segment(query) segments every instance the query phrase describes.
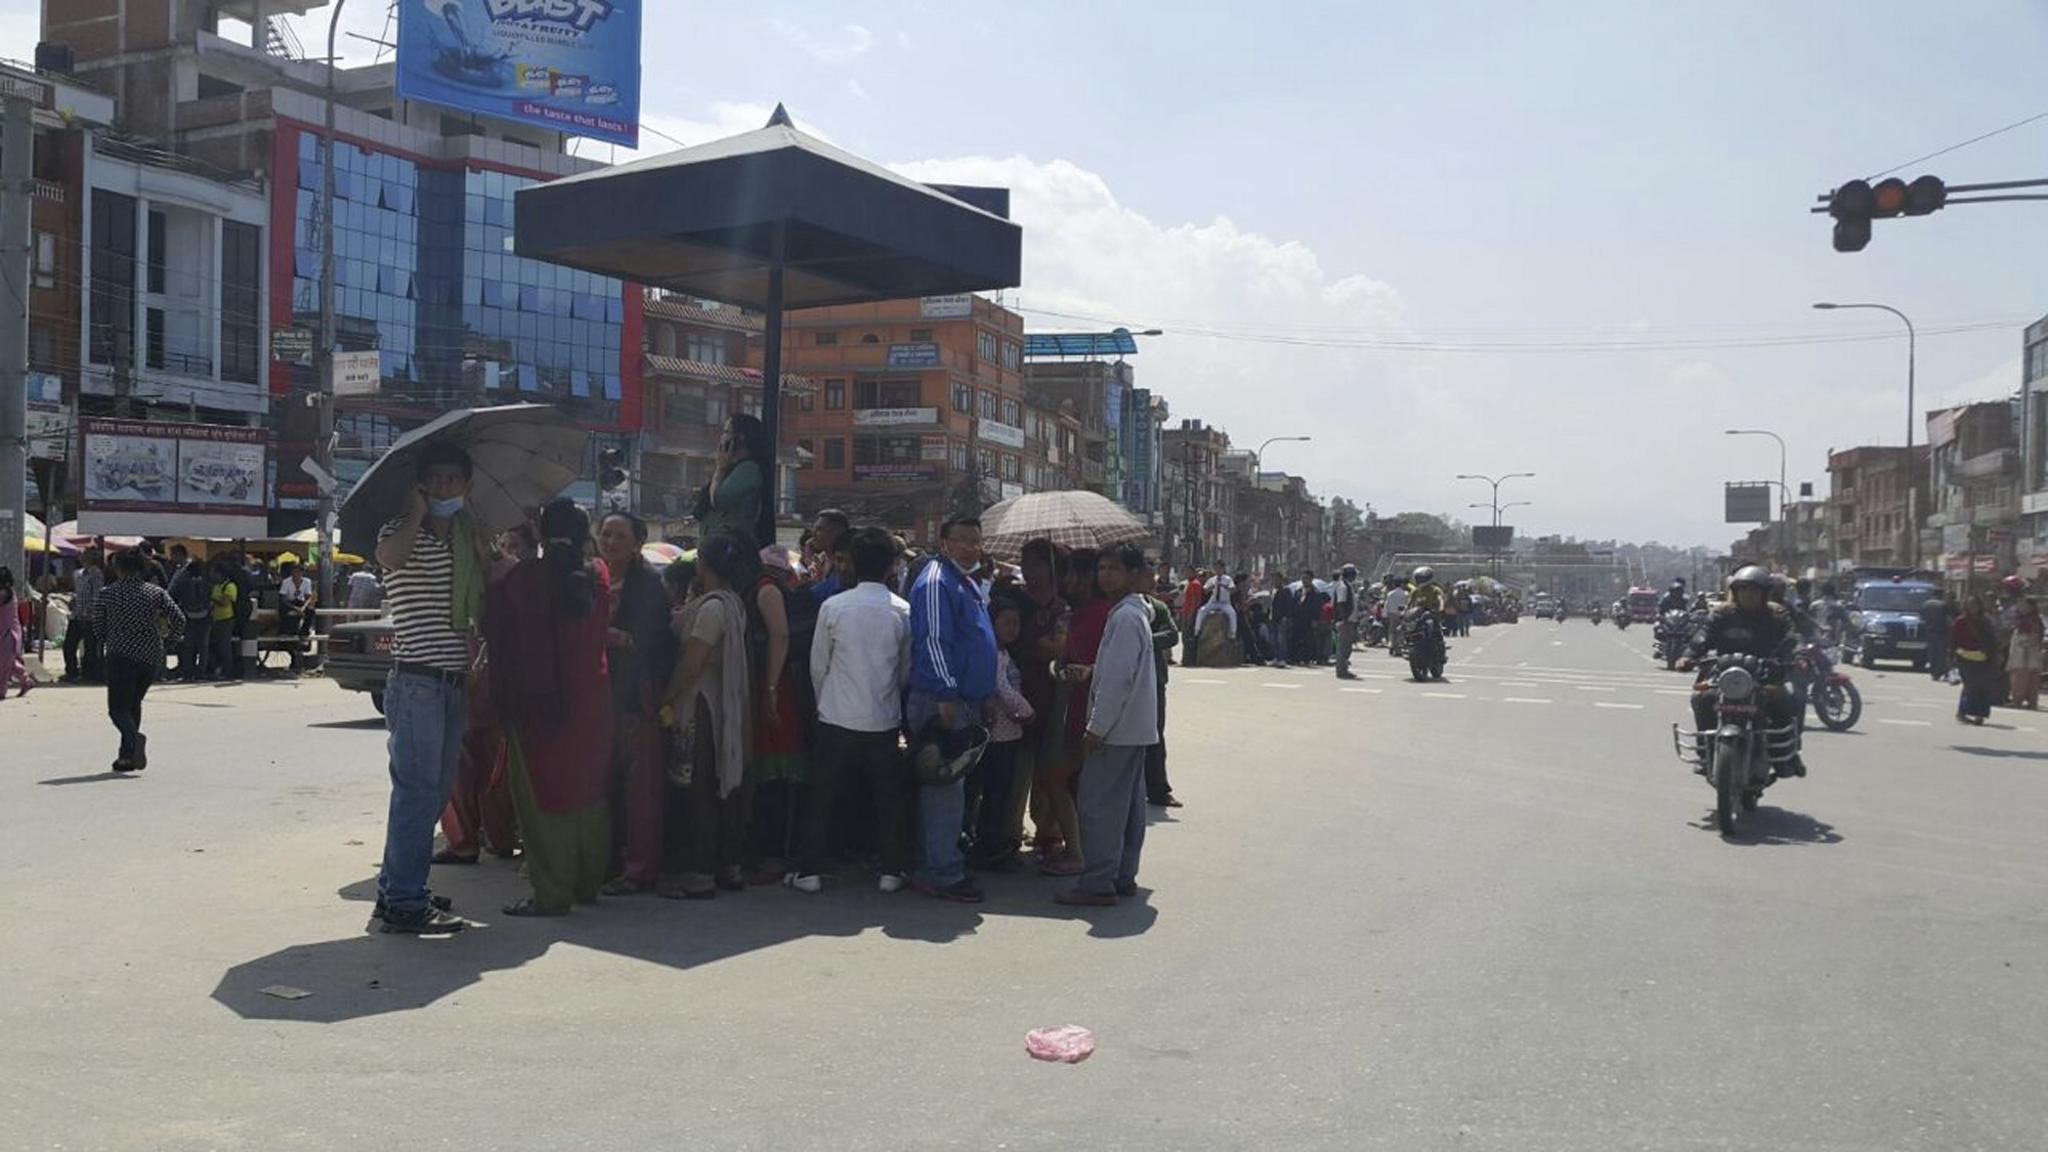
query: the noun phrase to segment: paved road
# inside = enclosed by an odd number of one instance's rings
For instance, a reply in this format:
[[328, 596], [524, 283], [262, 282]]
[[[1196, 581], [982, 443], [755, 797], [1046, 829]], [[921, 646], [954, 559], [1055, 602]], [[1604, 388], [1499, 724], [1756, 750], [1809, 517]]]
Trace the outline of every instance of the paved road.
[[[1875, 1149], [2038, 1148], [2047, 1113], [2038, 1085], [2047, 1028], [2048, 721], [2001, 710], [1983, 731], [1953, 724], [1951, 691], [1905, 673], [1857, 674], [1870, 702], [1858, 733], [1810, 737], [1811, 777], [1770, 790], [1752, 836], [1727, 842], [1710, 829], [1710, 792], [1669, 757], [1669, 723], [1683, 714], [1683, 678], [1651, 665], [1647, 630], [1527, 621], [1457, 642], [1448, 684], [1412, 685], [1377, 651], [1359, 658], [1368, 679], [1342, 686], [1324, 671], [1177, 670], [1170, 704], [1173, 775], [1190, 806], [1151, 829], [1141, 903], [1081, 917], [1050, 904], [1051, 881], [998, 878], [980, 910], [880, 894], [850, 883], [814, 899], [775, 889], [697, 906], [629, 899], [556, 923], [484, 915], [519, 889], [511, 868], [437, 869], [436, 884], [488, 923], [453, 940], [412, 941], [363, 932], [381, 831], [383, 738], [364, 701], [322, 682], [163, 690], [151, 698], [154, 765], [142, 780], [100, 776], [110, 742], [92, 693], [51, 689], [0, 706], [0, 870], [11, 892], [0, 966], [0, 1142], [9, 1149], [698, 1148]], [[1031, 1063], [1020, 1048], [1026, 1029], [1071, 1021], [1097, 1030], [1099, 1054], [1078, 1068]], [[313, 993], [287, 1002], [258, 991], [281, 982]]]

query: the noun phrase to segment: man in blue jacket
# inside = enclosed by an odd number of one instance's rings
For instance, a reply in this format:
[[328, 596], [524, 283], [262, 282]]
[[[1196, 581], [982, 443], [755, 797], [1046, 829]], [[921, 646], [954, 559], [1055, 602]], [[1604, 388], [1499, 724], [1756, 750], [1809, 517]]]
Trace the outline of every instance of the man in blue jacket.
[[[925, 564], [911, 587], [912, 683], [905, 716], [914, 741], [933, 718], [951, 730], [978, 724], [985, 702], [995, 694], [996, 644], [984, 595], [971, 575], [981, 560], [981, 528], [978, 516], [960, 515], [945, 520], [940, 532], [940, 556]], [[959, 843], [965, 804], [963, 779], [919, 787], [920, 851], [913, 885], [929, 895], [967, 903], [981, 902], [982, 894], [967, 876]]]

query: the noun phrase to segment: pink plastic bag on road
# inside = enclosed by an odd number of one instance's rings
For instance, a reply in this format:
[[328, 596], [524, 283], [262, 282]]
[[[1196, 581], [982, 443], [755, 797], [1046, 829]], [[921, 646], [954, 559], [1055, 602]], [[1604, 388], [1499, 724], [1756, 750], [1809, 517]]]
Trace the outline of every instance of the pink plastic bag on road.
[[1027, 1034], [1025, 1043], [1028, 1055], [1037, 1060], [1072, 1064], [1084, 1061], [1093, 1053], [1095, 1046], [1092, 1031], [1079, 1026], [1067, 1025], [1033, 1030]]

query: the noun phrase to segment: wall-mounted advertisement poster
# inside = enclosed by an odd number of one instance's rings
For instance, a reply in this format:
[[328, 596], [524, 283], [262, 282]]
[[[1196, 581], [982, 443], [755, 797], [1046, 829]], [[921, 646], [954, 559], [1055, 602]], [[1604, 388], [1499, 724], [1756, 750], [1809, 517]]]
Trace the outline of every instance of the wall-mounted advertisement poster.
[[267, 433], [261, 428], [113, 420], [85, 420], [83, 429], [84, 483], [79, 529], [86, 534], [236, 538], [261, 537], [267, 533], [266, 493]]

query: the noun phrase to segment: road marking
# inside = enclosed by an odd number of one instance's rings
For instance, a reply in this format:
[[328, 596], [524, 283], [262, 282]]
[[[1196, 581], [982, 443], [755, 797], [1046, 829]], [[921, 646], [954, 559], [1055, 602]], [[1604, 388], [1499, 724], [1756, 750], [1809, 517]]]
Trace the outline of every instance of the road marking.
[[1230, 681], [1222, 679], [1190, 678], [1181, 678], [1177, 682], [1189, 684], [1216, 685], [1222, 685], [1230, 683]]
[[1640, 704], [1600, 701], [1595, 701], [1595, 707], [1614, 709], [1642, 710], [1645, 706]]
[[1563, 642], [1558, 640], [1554, 640], [1550, 642], [1552, 646], [1562, 646]]
[[1434, 692], [1426, 692], [1421, 694], [1426, 698], [1449, 699], [1462, 700], [1467, 698], [1466, 694], [1458, 693]]
[[1288, 690], [1297, 690], [1304, 686], [1297, 683], [1264, 682], [1259, 685], [1264, 688]]
[[1546, 705], [1553, 704], [1552, 700], [1544, 698], [1534, 698], [1506, 697], [1503, 702], [1514, 704], [1525, 704]]
[[1535, 682], [1517, 681], [1508, 681], [1504, 680], [1500, 682], [1502, 687], [1521, 688], [1532, 688], [1537, 686]]
[[1690, 690], [1682, 689], [1671, 689], [1661, 688], [1652, 690], [1657, 694], [1663, 695], [1684, 696], [1689, 696], [1693, 694]]
[[1600, 692], [1611, 692], [1615, 690], [1613, 687], [1607, 686], [1589, 685], [1582, 684], [1573, 686], [1579, 691]]
[[1341, 692], [1359, 694], [1381, 694], [1385, 690], [1378, 688], [1350, 687], [1341, 689]]
[[1878, 720], [1878, 723], [1899, 726], [1917, 726], [1924, 727], [1931, 726], [1931, 722], [1922, 720], [1910, 720], [1886, 718]]

